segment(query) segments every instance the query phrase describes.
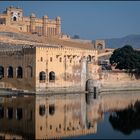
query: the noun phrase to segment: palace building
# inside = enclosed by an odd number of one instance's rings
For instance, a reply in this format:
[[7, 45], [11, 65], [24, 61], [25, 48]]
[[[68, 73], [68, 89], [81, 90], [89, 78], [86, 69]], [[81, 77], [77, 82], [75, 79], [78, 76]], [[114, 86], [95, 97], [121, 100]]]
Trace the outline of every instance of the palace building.
[[[64, 48], [60, 46], [35, 46], [27, 45], [23, 47], [23, 46], [19, 44], [17, 48], [10, 49], [10, 47], [7, 49], [0, 50], [0, 73], [1, 79], [0, 81], [1, 87], [7, 87], [27, 90], [34, 91], [48, 91], [50, 90], [55, 91], [55, 89], [58, 91], [66, 88], [70, 88], [72, 90], [80, 90], [84, 83], [82, 82], [86, 80], [87, 79], [85, 79], [87, 75], [87, 67], [94, 65], [94, 63], [96, 59], [96, 55], [97, 51], [93, 50], [88, 50]], [[90, 71], [91, 73], [95, 71], [91, 67]], [[87, 65], [87, 61], [89, 61], [89, 64]]]
[[[61, 21], [59, 16], [54, 20], [49, 20], [47, 16], [45, 16], [41, 19], [39, 19], [33, 14], [29, 17], [23, 17], [23, 10], [19, 8], [10, 7], [2, 14], [0, 14], [0, 88], [6, 88], [24, 90], [36, 92], [41, 92], [46, 93], [50, 92], [75, 91], [85, 91], [85, 82], [90, 78], [99, 79], [98, 71], [100, 67], [97, 65], [98, 55], [99, 51], [105, 50], [105, 44], [104, 40], [96, 40], [95, 43], [87, 41], [82, 40], [66, 39], [59, 37], [55, 37], [61, 35]], [[17, 29], [18, 31], [13, 30], [11, 29]]]
[[23, 10], [19, 8], [12, 7], [8, 7], [1, 15], [0, 13], [0, 23], [1, 25], [5, 25], [13, 27], [17, 29], [22, 32], [26, 32], [40, 35], [47, 36], [60, 36], [61, 34], [61, 21], [60, 17], [56, 17], [56, 19], [50, 20], [47, 15], [42, 17], [42, 19], [36, 17], [36, 15], [32, 13], [30, 16], [31, 17], [24, 17], [23, 12]]

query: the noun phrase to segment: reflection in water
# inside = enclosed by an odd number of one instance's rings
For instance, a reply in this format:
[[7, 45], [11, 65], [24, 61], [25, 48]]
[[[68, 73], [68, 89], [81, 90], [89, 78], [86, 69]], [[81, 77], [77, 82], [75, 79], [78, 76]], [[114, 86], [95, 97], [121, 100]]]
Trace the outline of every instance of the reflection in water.
[[[0, 139], [22, 139], [20, 138], [27, 139], [45, 139], [67, 137], [97, 133], [97, 123], [104, 118], [104, 112], [112, 112], [117, 111], [110, 115], [110, 121], [113, 127], [117, 129], [121, 129], [121, 126], [126, 125], [124, 129], [128, 129], [129, 125], [135, 129], [139, 128], [140, 125], [135, 121], [139, 121], [140, 117], [139, 112], [139, 102], [135, 102], [140, 99], [140, 95], [137, 94], [134, 96], [130, 94], [128, 95], [124, 95], [114, 94], [101, 96], [95, 100], [92, 95], [78, 94], [68, 94], [66, 95], [59, 95], [37, 96], [6, 96], [0, 97]], [[132, 105], [129, 109], [125, 110], [124, 109], [131, 105]], [[123, 111], [117, 110], [124, 110], [124, 114]]]
[[52, 96], [26, 96], [0, 97], [0, 138], [13, 139], [17, 138], [18, 139], [22, 138], [29, 139], [42, 139], [57, 138], [71, 136], [88, 134], [89, 133], [96, 133], [97, 129], [97, 120], [102, 118], [102, 114], [98, 111], [98, 105], [94, 107], [91, 107], [91, 104], [92, 100], [87, 106], [84, 94], [74, 94], [72, 95], [68, 95], [60, 96], [56, 95]]
[[112, 126], [115, 130], [118, 130], [125, 134], [127, 134], [127, 135], [132, 133], [132, 131], [139, 129], [140, 129], [140, 101], [135, 101], [137, 102], [133, 105], [131, 105], [126, 109], [114, 112], [110, 115], [109, 120]]

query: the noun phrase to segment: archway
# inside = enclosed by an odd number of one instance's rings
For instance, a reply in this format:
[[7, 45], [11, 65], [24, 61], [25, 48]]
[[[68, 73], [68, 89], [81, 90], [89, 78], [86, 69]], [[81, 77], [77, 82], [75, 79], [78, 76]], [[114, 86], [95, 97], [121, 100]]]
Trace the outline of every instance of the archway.
[[13, 19], [13, 21], [17, 21], [17, 17], [14, 16]]
[[8, 68], [8, 78], [13, 78], [13, 68], [14, 67], [10, 66]]
[[25, 70], [25, 74], [26, 78], [32, 78], [33, 76], [33, 70], [32, 66], [28, 65]]
[[55, 74], [52, 70], [49, 74], [49, 81], [53, 81], [51, 82], [55, 81]]
[[0, 79], [4, 77], [4, 67], [2, 66], [0, 66]]
[[91, 58], [92, 60], [91, 55], [88, 55], [87, 57], [87, 61], [90, 62], [91, 62]]
[[43, 71], [39, 73], [39, 79], [40, 81], [44, 81], [45, 83], [46, 77], [46, 73]]
[[23, 72], [22, 67], [19, 66], [17, 69], [17, 78], [23, 78]]

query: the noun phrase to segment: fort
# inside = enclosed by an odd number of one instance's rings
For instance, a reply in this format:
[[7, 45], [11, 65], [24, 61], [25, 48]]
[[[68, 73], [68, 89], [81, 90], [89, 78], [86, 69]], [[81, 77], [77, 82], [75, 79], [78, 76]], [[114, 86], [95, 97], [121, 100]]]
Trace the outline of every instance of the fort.
[[112, 53], [113, 49], [107, 49], [104, 40], [99, 40], [91, 41], [71, 39], [71, 38], [64, 35], [61, 30], [61, 20], [59, 16], [54, 20], [50, 20], [46, 15], [41, 19], [36, 18], [35, 14], [33, 14], [29, 17], [23, 17], [23, 9], [12, 7], [8, 7], [0, 16], [0, 88], [3, 89], [20, 90], [30, 92], [34, 94], [42, 94], [53, 93], [80, 92], [78, 91], [85, 92], [87, 80], [92, 79], [95, 81], [96, 85], [100, 83], [98, 86], [102, 85], [105, 89], [110, 89], [110, 80], [115, 87], [120, 87], [119, 83], [126, 83], [125, 89], [129, 83], [130, 86], [135, 85], [134, 88], [139, 87], [138, 82], [134, 77], [133, 81], [126, 73], [115, 73], [111, 71], [102, 71], [102, 67], [98, 65], [99, 61], [110, 58], [109, 57]]
[[42, 17], [42, 19], [37, 18], [35, 14], [33, 13], [29, 16], [31, 17], [24, 17], [23, 12], [23, 10], [19, 8], [13, 7], [12, 6], [7, 8], [6, 9], [3, 13], [4, 14], [0, 14], [0, 24], [3, 25], [11, 26], [22, 32], [26, 32], [40, 35], [47, 36], [60, 36], [61, 32], [61, 21], [60, 17], [56, 17], [56, 19], [52, 20], [49, 19], [47, 15]]
[[59, 16], [54, 20], [49, 20], [47, 16], [45, 16], [41, 19], [36, 18], [35, 14], [33, 14], [29, 17], [23, 17], [23, 9], [12, 7], [8, 7], [0, 16], [0, 36], [1, 40], [0, 49], [0, 86], [2, 88], [7, 88], [25, 90], [37, 92], [40, 91], [44, 92], [45, 91], [49, 92], [50, 91], [56, 92], [63, 91], [85, 91], [85, 81], [89, 76], [89, 72], [93, 74], [97, 73], [98, 69], [97, 62], [97, 56], [100, 50], [105, 50], [105, 44], [104, 40], [96, 40], [95, 43], [88, 41], [81, 40], [67, 39], [61, 38], [61, 20]]

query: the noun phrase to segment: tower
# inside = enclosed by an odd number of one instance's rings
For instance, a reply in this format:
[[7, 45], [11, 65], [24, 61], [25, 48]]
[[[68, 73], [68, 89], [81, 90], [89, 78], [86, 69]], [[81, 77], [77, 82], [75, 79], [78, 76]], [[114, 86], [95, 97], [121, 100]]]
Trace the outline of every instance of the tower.
[[36, 16], [33, 12], [30, 16], [30, 32], [33, 33], [35, 32], [35, 22]]
[[58, 35], [58, 37], [61, 33], [61, 18], [60, 17], [56, 17], [56, 35]]
[[47, 28], [48, 16], [43, 16], [43, 35], [46, 36], [47, 36]]
[[22, 9], [13, 7], [11, 6], [12, 7], [8, 7], [6, 10], [7, 15], [8, 15], [10, 20], [8, 21], [13, 22], [15, 22], [13, 23], [22, 21], [23, 13]]

